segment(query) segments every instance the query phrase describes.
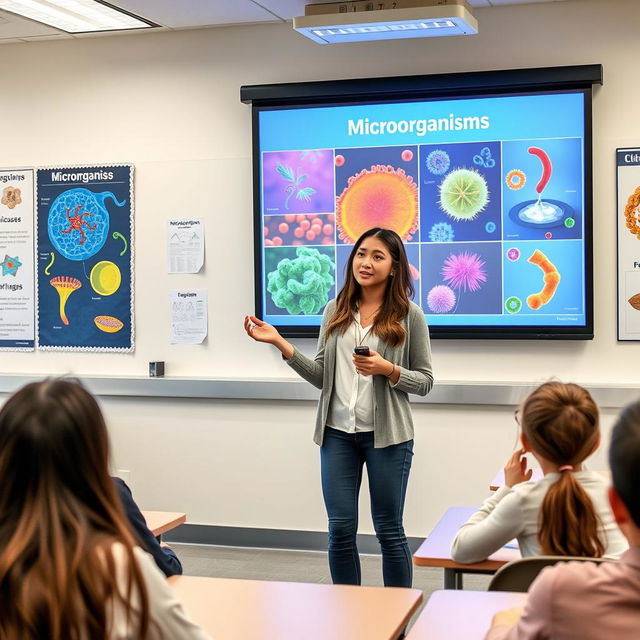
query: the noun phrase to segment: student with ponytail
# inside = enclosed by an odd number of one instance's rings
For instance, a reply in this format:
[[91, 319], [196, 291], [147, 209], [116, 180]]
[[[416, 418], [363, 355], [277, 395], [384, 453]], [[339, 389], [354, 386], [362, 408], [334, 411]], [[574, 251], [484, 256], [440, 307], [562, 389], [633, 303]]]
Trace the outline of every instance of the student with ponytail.
[[[600, 444], [598, 407], [588, 391], [577, 385], [552, 381], [541, 385], [526, 398], [516, 415], [521, 427], [522, 448], [514, 453], [505, 467], [505, 486], [497, 490], [460, 529], [452, 544], [452, 557], [456, 562], [471, 563], [483, 560], [513, 538], [517, 538], [522, 556], [543, 555], [561, 555], [617, 558], [628, 548], [625, 539], [615, 523], [607, 498], [608, 482], [599, 474], [582, 469], [583, 462]], [[529, 482], [532, 470], [527, 470], [525, 454], [529, 450], [536, 459], [545, 475], [538, 483]]]
[[0, 411], [0, 588], [0, 640], [206, 640], [209, 636], [189, 620], [152, 558], [138, 547], [127, 522], [114, 484], [108, 472], [109, 444], [105, 423], [95, 399], [79, 383], [62, 379], [52, 379], [26, 385], [8, 399]]

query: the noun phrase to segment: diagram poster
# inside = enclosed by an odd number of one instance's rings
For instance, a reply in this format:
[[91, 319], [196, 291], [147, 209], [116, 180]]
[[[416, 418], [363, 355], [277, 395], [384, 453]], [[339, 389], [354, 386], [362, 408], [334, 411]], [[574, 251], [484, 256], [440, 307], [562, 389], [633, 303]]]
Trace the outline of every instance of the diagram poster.
[[37, 229], [37, 257], [38, 347], [45, 350], [80, 351], [107, 351], [130, 352], [134, 347], [133, 290], [133, 167], [129, 165], [70, 167], [38, 169], [36, 179]]
[[33, 268], [34, 236], [33, 170], [1, 170], [0, 175], [0, 350], [33, 350], [35, 334], [34, 323], [34, 275]]
[[640, 148], [629, 148], [627, 149], [617, 149], [617, 199], [618, 277], [618, 341], [640, 341]]

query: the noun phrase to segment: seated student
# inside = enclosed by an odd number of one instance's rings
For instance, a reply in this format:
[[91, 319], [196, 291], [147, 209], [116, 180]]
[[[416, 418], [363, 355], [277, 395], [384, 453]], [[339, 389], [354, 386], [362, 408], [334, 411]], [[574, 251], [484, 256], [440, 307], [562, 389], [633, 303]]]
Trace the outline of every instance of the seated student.
[[[582, 469], [582, 463], [597, 447], [600, 441], [598, 408], [588, 391], [577, 385], [551, 381], [540, 386], [527, 397], [516, 417], [520, 422], [523, 448], [515, 452], [505, 468], [505, 486], [497, 490], [459, 530], [452, 544], [452, 557], [456, 562], [471, 563], [482, 561], [513, 538], [517, 538], [522, 556], [544, 555], [562, 555], [617, 558], [628, 548], [626, 542], [615, 522], [607, 498], [607, 481], [599, 474]], [[528, 482], [532, 472], [527, 469], [524, 454], [530, 450], [541, 466], [544, 476], [539, 482]]]
[[623, 411], [613, 430], [609, 456], [613, 485], [609, 490], [609, 498], [616, 521], [632, 547], [621, 556], [620, 561], [600, 564], [568, 562], [544, 569], [532, 585], [522, 616], [518, 622], [521, 609], [511, 610], [496, 614], [487, 640], [620, 640], [631, 640], [640, 637], [640, 402], [636, 402]]
[[181, 575], [183, 571], [181, 563], [175, 553], [168, 545], [159, 543], [157, 539], [149, 529], [142, 513], [133, 498], [131, 490], [125, 482], [119, 477], [112, 477], [114, 482], [125, 512], [128, 521], [132, 528], [138, 543], [143, 549], [152, 555], [156, 564], [167, 577], [174, 575]]
[[0, 638], [63, 640], [112, 640], [155, 639], [202, 640], [210, 637], [189, 620], [173, 592], [149, 555], [136, 545], [108, 471], [109, 445], [104, 419], [94, 398], [78, 383], [61, 379], [51, 379], [25, 386], [6, 401], [0, 412]]

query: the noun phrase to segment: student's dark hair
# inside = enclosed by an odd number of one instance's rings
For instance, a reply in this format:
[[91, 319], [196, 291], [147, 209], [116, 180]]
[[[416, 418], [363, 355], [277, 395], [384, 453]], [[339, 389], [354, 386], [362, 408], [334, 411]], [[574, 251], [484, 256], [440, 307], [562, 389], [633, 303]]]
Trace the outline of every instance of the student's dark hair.
[[[599, 432], [599, 412], [595, 402], [587, 390], [575, 384], [552, 381], [542, 385], [527, 397], [522, 406], [521, 419], [522, 431], [532, 449], [546, 459], [560, 467], [566, 465], [577, 466], [589, 456], [598, 444]], [[599, 518], [589, 497], [571, 470], [560, 471], [560, 478], [549, 487], [541, 506], [538, 525], [538, 538], [543, 554], [600, 557], [604, 552], [604, 546], [598, 535]]]
[[333, 332], [344, 333], [352, 322], [360, 297], [361, 289], [353, 274], [353, 261], [363, 241], [371, 237], [376, 237], [383, 242], [391, 256], [393, 276], [389, 277], [382, 305], [374, 320], [372, 332], [391, 346], [398, 346], [404, 342], [407, 333], [402, 322], [409, 313], [410, 299], [415, 292], [405, 249], [400, 236], [393, 230], [376, 227], [363, 233], [355, 243], [345, 267], [345, 282], [336, 299], [336, 308], [327, 328], [326, 336]]
[[[0, 635], [3, 640], [105, 640], [112, 637], [112, 607], [121, 609], [128, 618], [137, 638], [146, 638], [150, 624], [147, 590], [133, 551], [135, 543], [108, 470], [109, 444], [107, 431], [102, 414], [94, 397], [77, 382], [67, 379], [49, 379], [26, 385], [7, 400], [0, 412]], [[124, 568], [117, 566], [113, 552], [113, 543], [120, 543], [126, 563]]]
[[640, 527], [640, 401], [636, 401], [625, 408], [618, 418], [613, 429], [609, 453], [609, 462], [612, 474], [612, 481], [615, 489], [625, 505], [635, 525]]

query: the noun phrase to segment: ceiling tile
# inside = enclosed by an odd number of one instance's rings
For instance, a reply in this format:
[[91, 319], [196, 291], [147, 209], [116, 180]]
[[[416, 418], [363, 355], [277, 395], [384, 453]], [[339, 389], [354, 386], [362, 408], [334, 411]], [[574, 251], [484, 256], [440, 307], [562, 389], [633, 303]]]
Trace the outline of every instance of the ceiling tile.
[[110, 0], [111, 4], [148, 19], [158, 24], [172, 28], [180, 28], [201, 26], [234, 24], [250, 22], [278, 21], [277, 17], [250, 0], [194, 0]]
[[255, 0], [255, 2], [259, 2], [261, 5], [274, 13], [284, 20], [290, 20], [295, 17], [305, 16], [305, 6], [309, 4], [326, 4], [331, 2], [335, 2], [338, 0]]
[[61, 32], [54, 28], [22, 17], [5, 11], [0, 11], [0, 39], [19, 38], [34, 36], [61, 34]]
[[562, 1], [564, 0], [490, 0], [491, 6], [500, 6], [522, 4], [529, 4], [549, 2]]

